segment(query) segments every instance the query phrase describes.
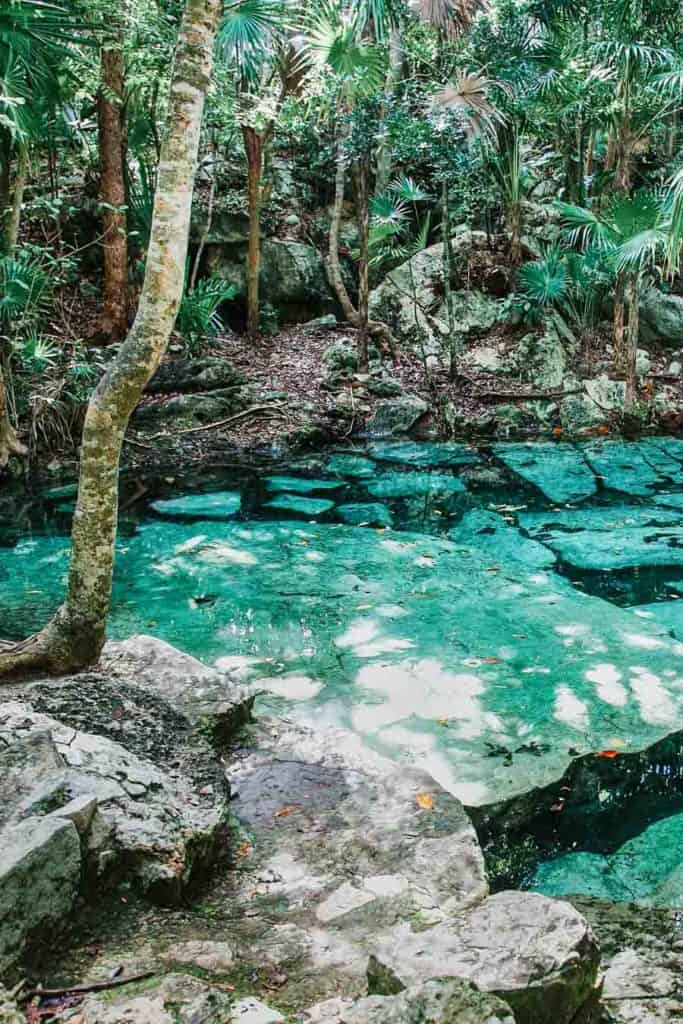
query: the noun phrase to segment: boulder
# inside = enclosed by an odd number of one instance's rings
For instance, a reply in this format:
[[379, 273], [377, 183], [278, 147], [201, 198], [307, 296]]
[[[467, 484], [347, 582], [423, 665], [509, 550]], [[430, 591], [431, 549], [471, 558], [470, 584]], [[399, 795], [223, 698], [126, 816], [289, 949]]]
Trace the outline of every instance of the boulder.
[[148, 394], [165, 394], [215, 391], [240, 386], [244, 383], [244, 376], [233, 367], [229, 361], [222, 357], [207, 356], [194, 359], [167, 359], [160, 367], [145, 389]]
[[51, 931], [59, 928], [72, 910], [79, 890], [81, 873], [81, 845], [77, 829], [72, 822], [54, 813], [43, 817], [30, 817], [3, 830], [0, 834], [0, 975], [18, 961], [30, 939], [39, 934], [44, 939]]
[[144, 400], [137, 408], [133, 416], [133, 427], [147, 431], [161, 430], [170, 426], [176, 429], [212, 423], [240, 412], [252, 404], [256, 396], [252, 388], [246, 386], [223, 388], [201, 392], [174, 395], [169, 398], [159, 396]]
[[368, 426], [368, 431], [374, 436], [386, 436], [407, 434], [429, 410], [428, 404], [421, 398], [415, 395], [407, 394], [399, 398], [381, 400], [376, 406], [374, 415]]
[[[85, 822], [85, 873], [90, 881], [124, 872], [145, 892], [163, 902], [178, 902], [193, 878], [212, 861], [224, 833], [226, 815], [225, 794], [198, 796], [193, 780], [176, 771], [164, 770], [105, 736], [81, 731], [34, 709], [28, 702], [8, 701], [0, 705], [0, 743], [5, 744], [4, 758], [13, 758], [14, 752], [48, 734], [62, 763], [53, 776], [38, 779], [34, 792], [13, 802], [8, 825], [0, 836], [10, 854], [31, 840], [12, 830], [19, 828], [42, 835], [46, 818], [64, 823], [64, 816], [78, 847], [78, 833], [74, 820]], [[34, 816], [25, 817], [28, 808]], [[47, 787], [54, 777], [49, 794]], [[80, 876], [80, 855], [77, 861]]]
[[408, 923], [400, 923], [370, 945], [368, 984], [370, 993], [390, 995], [435, 977], [458, 977], [472, 981], [480, 990], [496, 995], [511, 1006], [517, 1024], [570, 1024], [579, 1010], [593, 996], [597, 981], [600, 956], [598, 946], [588, 923], [570, 904], [536, 894], [510, 891], [498, 893], [452, 920], [424, 931], [413, 931]]
[[370, 996], [357, 1001], [332, 999], [311, 1008], [304, 1015], [304, 1024], [515, 1024], [511, 1010], [503, 1001], [488, 993], [481, 992], [468, 982], [454, 979], [434, 979], [393, 996]]
[[[260, 285], [261, 302], [271, 304], [277, 311], [281, 320], [287, 322], [308, 322], [311, 318], [338, 312], [338, 304], [329, 287], [322, 258], [317, 249], [310, 245], [293, 240], [266, 239], [262, 246]], [[246, 290], [246, 252], [223, 252], [220, 247], [212, 246], [207, 249], [207, 260], [210, 271], [236, 287], [244, 294]]]
[[103, 650], [100, 663], [104, 671], [113, 678], [122, 678], [159, 697], [194, 725], [199, 725], [208, 731], [214, 741], [227, 742], [245, 724], [250, 720], [254, 698], [226, 674], [210, 668], [191, 656], [152, 636], [136, 635], [124, 641], [108, 641]]
[[561, 389], [566, 381], [569, 361], [568, 344], [566, 339], [562, 338], [554, 325], [547, 324], [544, 333], [540, 335], [532, 333], [525, 335], [518, 344], [515, 353], [515, 363], [520, 379], [528, 383], [534, 390], [546, 390]]
[[625, 392], [625, 385], [623, 381], [611, 380], [605, 373], [595, 378], [582, 380], [582, 390], [575, 394], [568, 395], [560, 402], [560, 418], [562, 427], [567, 434], [574, 435], [609, 422], [610, 417], [623, 411]]
[[642, 295], [640, 301], [640, 338], [645, 345], [656, 343], [666, 346], [680, 347], [683, 342], [683, 296], [664, 293], [655, 288], [648, 288]]

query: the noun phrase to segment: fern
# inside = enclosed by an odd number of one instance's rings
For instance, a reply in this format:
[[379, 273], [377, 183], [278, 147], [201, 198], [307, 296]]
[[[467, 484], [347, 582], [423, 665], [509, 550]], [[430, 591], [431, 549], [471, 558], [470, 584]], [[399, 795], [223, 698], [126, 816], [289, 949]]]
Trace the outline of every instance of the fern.
[[177, 329], [182, 336], [190, 353], [194, 354], [208, 341], [216, 337], [224, 326], [218, 309], [222, 304], [231, 300], [236, 296], [237, 290], [233, 285], [229, 285], [219, 278], [214, 277], [200, 280], [191, 292], [185, 294], [181, 302], [176, 324]]

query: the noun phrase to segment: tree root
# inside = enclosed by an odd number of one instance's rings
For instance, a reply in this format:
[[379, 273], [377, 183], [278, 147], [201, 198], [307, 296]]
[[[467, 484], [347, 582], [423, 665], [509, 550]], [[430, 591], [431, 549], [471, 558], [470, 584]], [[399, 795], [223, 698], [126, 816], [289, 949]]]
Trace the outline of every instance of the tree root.
[[15, 455], [21, 457], [25, 457], [28, 453], [28, 448], [19, 441], [15, 431], [8, 419], [0, 425], [0, 468], [4, 468], [7, 464], [11, 456]]
[[44, 672], [54, 675], [66, 674], [84, 669], [97, 662], [103, 643], [86, 645], [79, 638], [79, 630], [73, 626], [63, 606], [39, 633], [17, 642], [0, 641], [0, 683]]

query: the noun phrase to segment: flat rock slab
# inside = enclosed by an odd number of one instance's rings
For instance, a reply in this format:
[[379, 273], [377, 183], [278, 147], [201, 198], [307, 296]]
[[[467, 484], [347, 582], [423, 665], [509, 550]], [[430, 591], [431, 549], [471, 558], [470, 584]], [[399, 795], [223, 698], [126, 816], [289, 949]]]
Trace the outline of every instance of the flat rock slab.
[[648, 621], [657, 625], [665, 632], [669, 633], [683, 643], [683, 598], [674, 600], [657, 602], [633, 607], [633, 611], [640, 617], [646, 617]]
[[287, 492], [293, 494], [302, 494], [306, 495], [320, 491], [333, 491], [338, 490], [345, 486], [344, 482], [339, 480], [319, 479], [290, 476], [270, 476], [265, 479], [266, 488], [272, 492]]
[[[231, 806], [252, 851], [242, 864], [233, 901], [240, 914], [233, 937], [243, 959], [256, 965], [280, 962], [289, 977], [288, 1001], [303, 1007], [308, 993], [319, 998], [336, 994], [358, 996], [364, 991], [368, 944], [374, 934], [398, 920], [420, 922], [424, 926], [446, 920], [485, 897], [487, 889], [482, 855], [472, 826], [460, 803], [424, 774], [396, 767], [378, 756], [368, 754], [351, 734], [264, 724], [257, 734], [255, 748], [242, 751], [227, 771], [235, 797]], [[258, 925], [259, 920], [269, 922], [269, 929]]]
[[580, 569], [597, 570], [619, 569], [640, 566], [677, 566], [683, 564], [683, 529], [680, 525], [680, 515], [670, 509], [630, 507], [612, 507], [542, 513], [526, 513], [519, 516], [519, 524], [533, 538], [542, 542], [568, 564]]
[[647, 459], [637, 443], [613, 441], [584, 445], [582, 451], [592, 470], [600, 480], [603, 487], [628, 494], [645, 496], [650, 495], [663, 480], [663, 476]]
[[265, 507], [313, 518], [325, 513], [334, 508], [334, 502], [327, 499], [306, 497], [295, 494], [282, 493], [266, 503]]
[[457, 544], [474, 546], [479, 552], [489, 555], [493, 563], [497, 560], [504, 563], [510, 561], [522, 563], [530, 569], [544, 569], [555, 565], [556, 556], [550, 548], [526, 537], [515, 527], [498, 514], [481, 510], [474, 510], [465, 514], [459, 524], [449, 532], [449, 537]]
[[390, 510], [384, 505], [380, 503], [351, 503], [337, 506], [337, 513], [342, 521], [350, 525], [364, 525], [380, 527], [391, 527], [393, 523], [393, 516]]
[[581, 501], [597, 492], [597, 481], [579, 448], [565, 444], [499, 444], [494, 446], [495, 456], [516, 474], [535, 486], [551, 501], [560, 504]]
[[332, 999], [310, 1008], [304, 1015], [304, 1024], [515, 1024], [511, 1010], [503, 1001], [488, 993], [481, 992], [469, 983], [458, 979], [435, 979], [392, 996], [371, 996], [356, 1001]]
[[465, 485], [459, 478], [440, 473], [426, 473], [395, 472], [383, 474], [367, 486], [368, 492], [375, 497], [387, 499], [434, 495], [435, 496], [466, 492]]
[[329, 472], [352, 478], [359, 479], [371, 477], [376, 473], [376, 465], [372, 460], [359, 455], [355, 455], [343, 453], [331, 454], [327, 461], [326, 467]]
[[152, 503], [151, 508], [156, 512], [166, 516], [186, 518], [213, 519], [228, 519], [234, 516], [241, 508], [241, 496], [239, 492], [229, 491], [194, 494], [172, 499], [159, 500]]
[[447, 442], [390, 442], [371, 444], [368, 450], [374, 459], [381, 462], [388, 462], [424, 468], [443, 466], [454, 466], [469, 465], [480, 461], [478, 454], [467, 446], [463, 444]]
[[511, 1006], [517, 1024], [570, 1024], [578, 1010], [589, 1000], [596, 986], [600, 956], [596, 940], [584, 917], [569, 904], [530, 893], [500, 892], [455, 919], [424, 932], [413, 932], [408, 924], [401, 923], [370, 946], [371, 957], [368, 972], [369, 991], [379, 994], [390, 994], [436, 977], [460, 977], [471, 981], [480, 989], [498, 996]]

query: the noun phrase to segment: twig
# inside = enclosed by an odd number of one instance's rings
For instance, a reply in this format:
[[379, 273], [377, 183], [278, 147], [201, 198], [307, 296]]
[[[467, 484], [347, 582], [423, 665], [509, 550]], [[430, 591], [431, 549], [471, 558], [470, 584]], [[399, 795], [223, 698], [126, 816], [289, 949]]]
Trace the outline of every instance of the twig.
[[147, 450], [154, 450], [152, 446], [138, 441], [131, 438], [124, 438], [124, 443], [130, 444]]
[[225, 419], [196, 427], [186, 428], [177, 432], [178, 436], [212, 429], [227, 425], [249, 415], [261, 412], [274, 412], [284, 407], [281, 405], [274, 406], [264, 405], [260, 405], [251, 407]]
[[642, 1001], [659, 999], [680, 998], [681, 992], [676, 990], [666, 993], [637, 994], [616, 996], [603, 996], [601, 1001], [606, 1002], [617, 1001], [642, 1000]]
[[118, 978], [107, 981], [92, 983], [88, 985], [77, 985], [69, 987], [52, 989], [39, 988], [29, 989], [23, 997], [28, 1000], [37, 996], [44, 998], [50, 998], [73, 994], [96, 992], [126, 985], [147, 979], [155, 975], [156, 971], [148, 971], [123, 978]]

